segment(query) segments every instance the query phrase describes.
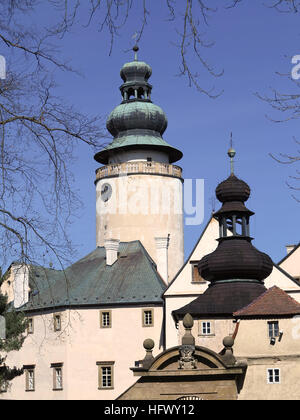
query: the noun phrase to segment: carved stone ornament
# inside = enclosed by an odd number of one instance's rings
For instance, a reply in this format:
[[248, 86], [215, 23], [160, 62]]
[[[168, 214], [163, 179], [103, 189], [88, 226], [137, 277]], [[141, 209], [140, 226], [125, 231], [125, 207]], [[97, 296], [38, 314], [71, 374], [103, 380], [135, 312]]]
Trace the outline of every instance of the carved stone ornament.
[[179, 369], [196, 369], [197, 367], [197, 362], [193, 355], [195, 351], [195, 347], [191, 345], [181, 345], [179, 348], [180, 354], [181, 356], [179, 360]]

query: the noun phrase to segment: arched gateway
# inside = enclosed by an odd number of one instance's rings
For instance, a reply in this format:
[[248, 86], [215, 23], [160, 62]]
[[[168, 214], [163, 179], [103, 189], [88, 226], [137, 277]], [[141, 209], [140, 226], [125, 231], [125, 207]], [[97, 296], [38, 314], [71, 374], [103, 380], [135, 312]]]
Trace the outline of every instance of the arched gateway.
[[141, 376], [136, 383], [119, 396], [118, 400], [192, 400], [200, 400], [237, 399], [238, 393], [242, 386], [247, 366], [237, 362], [233, 354], [232, 348], [234, 341], [232, 337], [225, 337], [223, 341], [224, 347], [219, 354], [205, 347], [195, 346], [195, 341], [190, 331], [193, 325], [193, 319], [188, 313], [184, 318], [185, 335], [183, 336], [181, 346], [173, 347], [164, 351], [155, 358], [151, 355], [155, 343], [150, 339], [144, 341], [144, 347], [146, 351], [146, 355], [144, 359], [136, 363], [135, 367], [131, 368], [135, 376]]

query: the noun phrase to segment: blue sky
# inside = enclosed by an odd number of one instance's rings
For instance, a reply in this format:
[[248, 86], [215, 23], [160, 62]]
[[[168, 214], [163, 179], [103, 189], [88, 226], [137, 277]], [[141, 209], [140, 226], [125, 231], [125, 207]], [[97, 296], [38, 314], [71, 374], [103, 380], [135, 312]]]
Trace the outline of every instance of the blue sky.
[[[208, 26], [203, 26], [207, 39], [215, 42], [214, 46], [203, 51], [209, 63], [218, 71], [224, 70], [223, 77], [213, 78], [203, 68], [194, 55], [190, 54], [191, 67], [200, 74], [202, 85], [208, 89], [214, 86], [216, 92], [225, 91], [216, 99], [212, 99], [189, 87], [186, 77], [178, 77], [180, 62], [179, 50], [174, 44], [179, 39], [176, 30], [182, 28], [179, 20], [172, 23], [166, 22], [167, 12], [160, 2], [151, 2], [150, 16], [140, 43], [139, 58], [152, 66], [153, 72], [150, 82], [153, 86], [152, 101], [162, 107], [168, 118], [168, 127], [164, 135], [166, 141], [182, 151], [185, 157], [178, 163], [183, 169], [183, 177], [189, 179], [205, 179], [205, 217], [201, 226], [185, 226], [185, 256], [189, 254], [200, 235], [211, 214], [211, 201], [217, 184], [229, 175], [229, 161], [227, 155], [231, 131], [237, 153], [235, 161], [235, 173], [250, 185], [252, 194], [246, 205], [256, 213], [252, 218], [251, 235], [255, 238], [253, 243], [259, 250], [267, 252], [276, 263], [285, 255], [285, 245], [299, 242], [299, 204], [291, 196], [291, 192], [285, 183], [290, 175], [296, 175], [296, 165], [282, 165], [274, 161], [268, 154], [290, 153], [295, 155], [298, 151], [292, 137], [300, 139], [298, 119], [278, 124], [265, 117], [284, 118], [254, 94], [258, 92], [263, 95], [271, 95], [272, 88], [285, 93], [295, 92], [295, 85], [287, 78], [275, 73], [290, 73], [292, 68], [291, 57], [300, 53], [299, 40], [299, 15], [283, 14], [266, 7], [259, 1], [244, 1], [237, 8], [225, 9], [221, 5], [217, 13], [212, 14]], [[134, 11], [114, 43], [112, 52], [109, 56], [109, 34], [98, 31], [97, 16], [88, 28], [77, 27], [61, 41], [63, 55], [69, 58], [73, 66], [81, 72], [83, 76], [57, 72], [57, 94], [64, 97], [67, 103], [72, 104], [88, 114], [100, 114], [106, 117], [121, 101], [119, 89], [121, 82], [119, 72], [124, 62], [131, 61], [133, 54], [127, 50], [133, 46], [132, 36], [137, 29], [141, 17], [139, 10]], [[93, 152], [84, 145], [78, 145], [76, 150], [77, 160], [72, 169], [76, 182], [75, 186], [84, 204], [80, 217], [75, 217], [69, 234], [77, 250], [78, 259], [95, 248], [95, 191], [94, 180], [95, 170], [99, 165], [93, 159]], [[51, 19], [51, 15], [45, 14], [41, 8], [39, 19]], [[216, 210], [220, 206], [216, 199]]]

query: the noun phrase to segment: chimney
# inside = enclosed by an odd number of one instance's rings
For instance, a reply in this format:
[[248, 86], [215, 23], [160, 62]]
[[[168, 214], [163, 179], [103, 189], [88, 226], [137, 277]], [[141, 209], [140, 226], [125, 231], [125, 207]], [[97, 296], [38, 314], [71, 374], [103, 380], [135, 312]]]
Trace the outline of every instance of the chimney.
[[156, 248], [157, 256], [156, 260], [157, 266], [157, 270], [166, 283], [168, 283], [168, 255], [169, 237], [169, 233], [167, 237], [155, 237]]
[[293, 252], [293, 249], [297, 246], [295, 245], [286, 245], [287, 254], [289, 254], [292, 250]]
[[29, 270], [27, 265], [19, 263], [13, 263], [11, 268], [12, 272], [13, 284], [14, 306], [16, 309], [27, 303], [29, 299]]
[[114, 239], [106, 239], [104, 242], [104, 246], [106, 250], [106, 265], [111, 266], [117, 261], [118, 257], [118, 253], [120, 240]]

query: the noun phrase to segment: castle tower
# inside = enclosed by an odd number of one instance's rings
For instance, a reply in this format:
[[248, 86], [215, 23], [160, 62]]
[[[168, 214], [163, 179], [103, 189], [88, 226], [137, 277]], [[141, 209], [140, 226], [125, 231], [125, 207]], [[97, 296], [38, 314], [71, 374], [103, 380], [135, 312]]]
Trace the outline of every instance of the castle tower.
[[151, 102], [151, 94], [152, 86], [147, 82], [152, 73], [151, 67], [143, 61], [138, 61], [137, 56], [138, 47], [134, 47], [135, 56], [134, 61], [125, 64], [122, 68], [120, 74], [124, 82], [120, 87], [122, 102], [112, 111], [107, 120], [107, 128], [114, 138], [111, 143], [95, 155], [95, 160], [104, 165], [96, 171], [96, 236], [97, 246], [104, 246], [105, 239], [117, 239], [124, 242], [140, 240], [156, 264], [159, 272], [166, 282], [172, 279], [183, 264], [184, 255], [183, 240], [183, 184], [181, 168], [172, 164], [182, 158], [182, 153], [168, 144], [162, 137], [167, 127], [167, 118], [163, 110]]

